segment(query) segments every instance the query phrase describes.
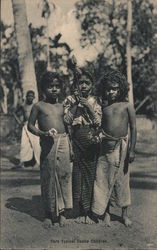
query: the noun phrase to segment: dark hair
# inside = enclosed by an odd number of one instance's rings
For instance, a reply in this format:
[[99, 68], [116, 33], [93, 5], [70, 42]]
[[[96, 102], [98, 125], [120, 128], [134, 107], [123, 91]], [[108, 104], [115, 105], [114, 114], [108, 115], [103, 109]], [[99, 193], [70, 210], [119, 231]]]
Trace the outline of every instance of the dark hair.
[[104, 90], [106, 90], [106, 87], [113, 83], [118, 83], [119, 85], [120, 94], [119, 97], [119, 101], [127, 101], [128, 99], [129, 84], [128, 83], [125, 76], [119, 71], [117, 70], [112, 70], [105, 72], [105, 73], [101, 78], [97, 87], [97, 92], [101, 95], [103, 99], [105, 99], [105, 95]]
[[[94, 88], [93, 78], [91, 74], [87, 71], [82, 68], [79, 68], [77, 71], [77, 78], [78, 82], [82, 77], [82, 76], [86, 76], [90, 81], [92, 85], [91, 92], [93, 95], [93, 86]], [[77, 88], [77, 87], [75, 83], [76, 79], [74, 76], [73, 80], [73, 84], [71, 84], [70, 89], [71, 94], [75, 93], [74, 92]]]
[[57, 73], [49, 71], [46, 72], [42, 75], [40, 83], [40, 87], [42, 92], [45, 92], [45, 90], [50, 84], [51, 83], [55, 80], [53, 79], [57, 79], [59, 81], [60, 85], [61, 88], [62, 86], [62, 82], [60, 77]]
[[32, 90], [28, 90], [26, 94], [27, 97], [29, 94], [33, 94], [35, 97], [35, 92]]
[[81, 74], [79, 78], [79, 80], [82, 76], [86, 76], [91, 82], [93, 85], [93, 78], [91, 74], [89, 73], [90, 72], [83, 69], [81, 69]]

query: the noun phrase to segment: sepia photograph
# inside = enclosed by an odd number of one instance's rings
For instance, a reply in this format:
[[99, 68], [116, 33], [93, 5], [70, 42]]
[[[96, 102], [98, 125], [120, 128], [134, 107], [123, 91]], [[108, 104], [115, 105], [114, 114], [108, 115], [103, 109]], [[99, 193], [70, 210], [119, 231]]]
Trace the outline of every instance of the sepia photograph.
[[1, 63], [0, 72], [0, 205], [0, 249], [5, 249], [74, 250], [157, 250], [157, 244], [157, 0], [0, 0]]

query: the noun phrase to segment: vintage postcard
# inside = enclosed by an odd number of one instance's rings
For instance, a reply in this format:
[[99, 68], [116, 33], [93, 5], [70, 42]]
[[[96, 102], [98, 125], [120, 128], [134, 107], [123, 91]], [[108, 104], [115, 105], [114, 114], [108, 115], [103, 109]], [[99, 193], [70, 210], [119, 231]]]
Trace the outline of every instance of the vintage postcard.
[[157, 249], [157, 217], [156, 213], [157, 201], [156, 195], [157, 187], [157, 119], [156, 115], [157, 107], [157, 79], [156, 75], [157, 59], [157, 0], [14, 0], [0, 0], [1, 6], [1, 72], [0, 95], [1, 179], [1, 218], [0, 229], [1, 249], [111, 249], [140, 249], [153, 250]]

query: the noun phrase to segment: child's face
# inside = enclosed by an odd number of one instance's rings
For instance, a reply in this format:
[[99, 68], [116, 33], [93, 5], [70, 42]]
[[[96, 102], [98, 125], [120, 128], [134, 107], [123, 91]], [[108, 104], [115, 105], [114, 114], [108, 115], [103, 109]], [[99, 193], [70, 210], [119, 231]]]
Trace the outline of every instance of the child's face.
[[112, 101], [113, 102], [118, 100], [119, 96], [119, 84], [117, 83], [112, 83], [106, 87], [106, 93], [108, 101]]
[[60, 83], [58, 79], [54, 79], [53, 82], [50, 83], [45, 89], [45, 93], [47, 98], [49, 98], [56, 99], [59, 95], [61, 91], [61, 88]]
[[33, 93], [29, 93], [28, 95], [27, 93], [26, 100], [27, 104], [32, 104], [35, 97]]
[[79, 86], [81, 91], [83, 95], [84, 96], [88, 96], [88, 95], [90, 92], [92, 87], [92, 83], [91, 82], [86, 76], [82, 76], [80, 80], [79, 81]]

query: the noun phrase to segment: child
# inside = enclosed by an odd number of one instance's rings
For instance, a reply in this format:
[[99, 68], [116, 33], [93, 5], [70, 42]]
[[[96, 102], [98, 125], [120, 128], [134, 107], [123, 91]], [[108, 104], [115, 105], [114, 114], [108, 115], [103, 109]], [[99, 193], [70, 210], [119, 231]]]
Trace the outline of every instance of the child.
[[[59, 98], [61, 94], [61, 81], [58, 75], [49, 71], [43, 75], [41, 82], [41, 89], [45, 97], [44, 101], [40, 101], [33, 106], [28, 123], [28, 127], [29, 131], [38, 136], [40, 136], [41, 154], [40, 160], [41, 182], [41, 193], [44, 205], [45, 211], [45, 218], [44, 225], [47, 227], [51, 227], [58, 218], [60, 226], [66, 225], [67, 221], [65, 217], [64, 210], [72, 208], [72, 167], [70, 161], [69, 145], [69, 141], [65, 131], [63, 120], [63, 104], [59, 102]], [[38, 121], [39, 129], [35, 127], [35, 122]]]
[[26, 94], [26, 100], [24, 104], [17, 109], [16, 113], [21, 113], [23, 120], [22, 122], [21, 120], [21, 124], [23, 124], [21, 139], [21, 143], [20, 156], [21, 165], [17, 167], [19, 167], [23, 169], [29, 169], [29, 167], [35, 167], [35, 165], [39, 166], [40, 162], [40, 149], [39, 138], [35, 136], [31, 133], [28, 131], [27, 126], [28, 121], [31, 110], [34, 104], [33, 101], [35, 97], [35, 94], [33, 90], [28, 90]]
[[[102, 86], [101, 90], [103, 94], [102, 99], [107, 98], [108, 102], [107, 106], [103, 107], [102, 120], [102, 130], [100, 152], [97, 165], [96, 178], [94, 185], [94, 195], [93, 199], [92, 210], [95, 216], [99, 217], [106, 212], [105, 219], [107, 226], [110, 226], [110, 216], [109, 209], [110, 203], [115, 201], [117, 205], [122, 208], [122, 217], [123, 221], [126, 226], [131, 226], [131, 221], [128, 217], [127, 212], [127, 208], [130, 204], [129, 170], [127, 163], [129, 162], [133, 162], [135, 154], [134, 152], [136, 141], [136, 128], [135, 111], [132, 104], [127, 101], [128, 90], [129, 90], [128, 84], [124, 76], [120, 72], [116, 71], [111, 71], [102, 78], [101, 85]], [[130, 144], [128, 144], [128, 125], [130, 128]]]
[[92, 89], [93, 81], [91, 76], [87, 71], [82, 71], [79, 77], [78, 82], [79, 92], [81, 92], [81, 96], [77, 96], [76, 89], [74, 95], [67, 97], [64, 103], [64, 113], [65, 111], [64, 119], [66, 124], [71, 126], [72, 130], [72, 138], [74, 154], [73, 173], [73, 196], [75, 217], [79, 216], [79, 205], [85, 217], [84, 223], [89, 224], [95, 223], [90, 219], [91, 208], [91, 204], [93, 192], [93, 188], [95, 176], [97, 155], [97, 144], [92, 142], [92, 134], [95, 130], [101, 123], [101, 107], [92, 93]]

